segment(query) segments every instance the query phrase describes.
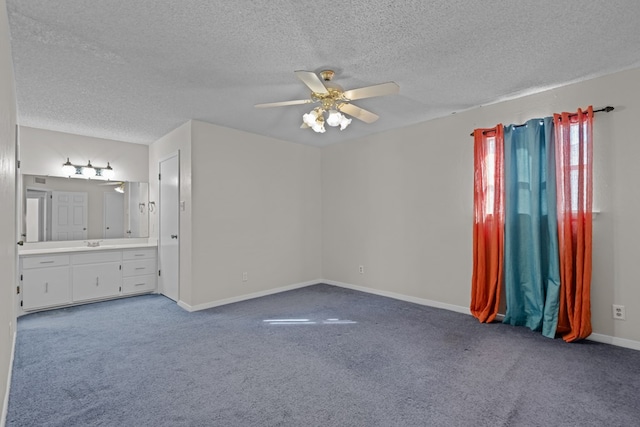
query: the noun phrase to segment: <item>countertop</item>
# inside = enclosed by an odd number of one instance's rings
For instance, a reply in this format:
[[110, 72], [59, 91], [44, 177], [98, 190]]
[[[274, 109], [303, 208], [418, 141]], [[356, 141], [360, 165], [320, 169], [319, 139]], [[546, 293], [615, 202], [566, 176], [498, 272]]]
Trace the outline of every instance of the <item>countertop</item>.
[[157, 247], [157, 241], [142, 241], [115, 241], [106, 243], [100, 242], [99, 246], [88, 246], [88, 242], [64, 242], [57, 243], [53, 242], [26, 244], [23, 248], [19, 248], [18, 252], [19, 256], [23, 256], [49, 254], [57, 254], [77, 252], [116, 250], [124, 249], [147, 248], [153, 248]]

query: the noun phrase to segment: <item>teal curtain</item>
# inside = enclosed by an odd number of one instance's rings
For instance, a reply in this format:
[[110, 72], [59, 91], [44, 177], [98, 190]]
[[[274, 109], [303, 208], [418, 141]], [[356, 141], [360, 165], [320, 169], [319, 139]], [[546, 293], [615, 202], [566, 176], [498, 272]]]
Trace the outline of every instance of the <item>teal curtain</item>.
[[560, 281], [556, 205], [555, 149], [553, 117], [541, 119], [531, 119], [523, 126], [508, 125], [504, 129], [505, 181], [505, 254], [504, 259], [505, 273], [504, 278], [506, 305], [504, 323], [521, 326], [526, 326], [535, 331], [541, 331], [544, 336], [554, 338], [558, 319]]

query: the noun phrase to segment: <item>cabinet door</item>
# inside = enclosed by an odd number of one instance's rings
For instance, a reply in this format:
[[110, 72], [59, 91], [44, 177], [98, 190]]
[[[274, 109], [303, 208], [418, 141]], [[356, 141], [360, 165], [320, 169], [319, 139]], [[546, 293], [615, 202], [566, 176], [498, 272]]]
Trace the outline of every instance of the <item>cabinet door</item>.
[[120, 269], [120, 263], [115, 263], [110, 263], [92, 264], [76, 265], [72, 267], [72, 294], [74, 302], [88, 300], [97, 299], [119, 295], [122, 277]]
[[22, 290], [23, 294], [23, 309], [27, 310], [67, 304], [71, 302], [70, 293], [69, 270], [68, 266], [56, 267], [23, 270]]

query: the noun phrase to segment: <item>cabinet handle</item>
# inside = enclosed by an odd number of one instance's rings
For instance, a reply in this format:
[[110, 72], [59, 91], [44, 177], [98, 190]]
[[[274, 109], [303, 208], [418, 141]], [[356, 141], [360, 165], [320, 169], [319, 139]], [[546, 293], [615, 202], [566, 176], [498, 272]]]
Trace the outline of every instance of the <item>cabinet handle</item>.
[[96, 277], [96, 286], [99, 286], [99, 277]]
[[176, 234], [172, 234], [171, 237], [171, 239], [177, 239], [178, 237], [178, 235]]
[[137, 284], [133, 285], [135, 286], [142, 286], [146, 284], [144, 283], [139, 283]]
[[145, 255], [143, 254], [135, 254], [134, 256], [138, 257], [143, 256]]
[[48, 293], [48, 282], [45, 282], [45, 293]]
[[145, 267], [139, 267], [135, 268], [135, 270], [143, 270], [147, 268]]
[[53, 260], [49, 260], [51, 261], [41, 261], [40, 264], [50, 264], [56, 262]]

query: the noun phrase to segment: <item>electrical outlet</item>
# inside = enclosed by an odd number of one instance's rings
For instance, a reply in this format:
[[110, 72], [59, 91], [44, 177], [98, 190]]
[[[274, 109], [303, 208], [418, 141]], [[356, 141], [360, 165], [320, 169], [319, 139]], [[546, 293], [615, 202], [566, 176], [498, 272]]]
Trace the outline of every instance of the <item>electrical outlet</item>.
[[364, 267], [365, 266], [361, 265], [359, 267], [359, 274], [364, 274]]
[[248, 272], [243, 272], [242, 275], [242, 280], [243, 282], [247, 282], [248, 280]]
[[626, 320], [626, 315], [625, 306], [621, 305], [615, 305], [615, 303], [612, 307], [613, 313], [613, 318], [619, 320]]

